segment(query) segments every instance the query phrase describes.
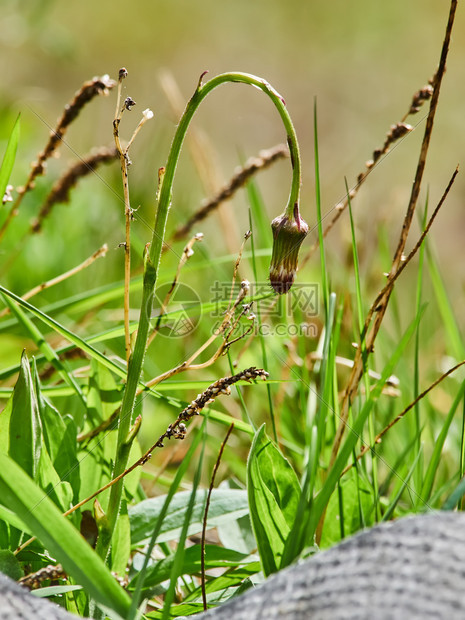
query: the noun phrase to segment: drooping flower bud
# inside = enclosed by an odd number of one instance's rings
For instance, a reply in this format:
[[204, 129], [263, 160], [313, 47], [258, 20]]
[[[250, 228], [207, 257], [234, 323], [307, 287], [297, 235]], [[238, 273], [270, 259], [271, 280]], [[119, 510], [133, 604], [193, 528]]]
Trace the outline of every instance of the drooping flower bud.
[[273, 289], [279, 294], [287, 293], [290, 289], [294, 281], [298, 263], [298, 255], [300, 247], [308, 232], [308, 225], [300, 216], [297, 203], [294, 208], [294, 214], [291, 218], [285, 213], [273, 220], [271, 224], [273, 235], [273, 247], [270, 268], [270, 282]]

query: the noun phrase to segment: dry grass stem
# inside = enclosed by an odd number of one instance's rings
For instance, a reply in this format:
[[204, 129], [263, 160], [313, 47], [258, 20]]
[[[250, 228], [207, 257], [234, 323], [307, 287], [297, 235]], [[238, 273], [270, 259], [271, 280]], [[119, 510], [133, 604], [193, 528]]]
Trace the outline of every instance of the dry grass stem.
[[358, 461], [369, 451], [374, 450], [376, 445], [380, 444], [384, 435], [396, 424], [430, 392], [446, 378], [448, 377], [458, 369], [465, 365], [465, 360], [455, 365], [442, 375], [420, 394], [416, 397], [414, 401], [411, 403], [388, 424], [375, 438], [373, 446], [368, 445], [364, 445], [361, 450], [357, 455], [354, 462], [350, 464], [343, 470], [341, 475], [343, 475], [349, 471], [355, 464]]
[[[417, 113], [423, 104], [430, 99], [433, 93], [434, 80], [436, 79], [436, 73], [430, 80], [428, 84], [414, 94], [409, 110], [399, 122], [391, 126], [386, 136], [383, 146], [374, 150], [371, 159], [366, 162], [364, 170], [358, 175], [356, 183], [349, 193], [340, 203], [335, 206], [332, 218], [323, 231], [324, 239], [328, 235], [348, 206], [349, 200], [354, 198], [369, 175], [379, 162], [383, 156], [387, 155], [394, 144], [411, 132], [413, 127], [405, 123], [409, 115]], [[301, 268], [309, 261], [319, 246], [319, 241], [316, 241], [300, 261]]]
[[[436, 77], [419, 158], [410, 198], [399, 239], [386, 285], [382, 291], [382, 295], [377, 297], [369, 312], [362, 337], [366, 343], [363, 351], [361, 347], [357, 347], [353, 368], [346, 387], [343, 401], [341, 407], [340, 421], [334, 440], [330, 462], [330, 467], [334, 463], [340, 446], [347, 422], [349, 407], [357, 391], [359, 383], [363, 375], [363, 355], [373, 351], [375, 341], [385, 315], [390, 297], [393, 290], [397, 272], [403, 261], [403, 254], [418, 199], [436, 112], [440, 93], [440, 89], [446, 66], [446, 62], [457, 3], [457, 0], [451, 0], [449, 17], [441, 53], [440, 61]], [[370, 329], [370, 323], [373, 316], [374, 319]]]
[[131, 353], [131, 341], [129, 316], [130, 308], [130, 283], [131, 261], [131, 222], [133, 218], [133, 210], [131, 209], [130, 200], [128, 174], [128, 170], [130, 163], [129, 154], [129, 150], [140, 130], [147, 121], [153, 119], [153, 113], [150, 109], [143, 110], [142, 117], [125, 148], [122, 146], [119, 134], [119, 128], [122, 116], [125, 110], [130, 111], [136, 104], [132, 97], [127, 97], [121, 106], [122, 81], [129, 75], [124, 67], [119, 70], [117, 97], [115, 115], [113, 122], [113, 133], [116, 150], [119, 155], [122, 175], [124, 203], [125, 225], [125, 242], [121, 244], [124, 248], [124, 279], [125, 283], [124, 290], [124, 323], [126, 361], [128, 364]]
[[124, 203], [125, 225], [124, 260], [124, 299], [123, 303], [124, 321], [125, 345], [126, 361], [128, 364], [131, 352], [131, 342], [129, 318], [130, 302], [130, 233], [132, 210], [131, 212], [128, 178], [128, 168], [129, 162], [127, 153], [122, 147], [119, 135], [119, 127], [122, 115], [125, 109], [130, 110], [132, 106], [127, 100], [121, 108], [121, 101], [122, 81], [126, 78], [127, 74], [126, 69], [122, 68], [119, 73], [116, 108], [115, 115], [113, 122], [113, 133], [116, 149], [120, 159], [123, 187]]
[[18, 195], [0, 231], [0, 239], [2, 238], [13, 217], [17, 214], [24, 195], [34, 187], [35, 179], [45, 173], [47, 160], [52, 156], [56, 154], [57, 150], [61, 144], [68, 128], [73, 121], [77, 118], [83, 107], [93, 99], [96, 95], [106, 95], [117, 83], [107, 75], [100, 77], [96, 77], [89, 81], [85, 82], [75, 95], [71, 102], [66, 105], [62, 115], [58, 121], [56, 128], [51, 131], [49, 140], [44, 149], [38, 154], [37, 161], [32, 164], [32, 168], [28, 178], [24, 186], [18, 189]]
[[216, 462], [213, 470], [209, 488], [207, 495], [203, 519], [201, 542], [201, 585], [203, 606], [205, 612], [207, 609], [206, 586], [205, 588], [206, 581], [205, 572], [205, 545], [207, 525], [208, 512], [210, 504], [211, 496], [214, 486], [215, 479], [226, 444], [234, 427], [234, 423], [232, 423], [229, 428], [220, 448]]
[[234, 266], [231, 284], [230, 295], [228, 304], [229, 308], [231, 306], [234, 292], [234, 287], [236, 280], [240, 263], [242, 259], [243, 252], [245, 247], [245, 245], [250, 238], [252, 234], [250, 230], [245, 233], [237, 258]]
[[59, 203], [69, 203], [71, 190], [75, 187], [80, 179], [94, 172], [102, 164], [113, 162], [119, 155], [115, 147], [101, 147], [92, 150], [89, 154], [70, 166], [53, 186], [51, 191], [42, 207], [37, 217], [31, 225], [31, 232], [36, 233], [40, 232], [44, 220], [50, 213], [53, 207]]
[[[150, 388], [175, 375], [188, 370], [197, 370], [205, 368], [214, 363], [233, 343], [247, 335], [249, 331], [232, 341], [228, 340], [238, 323], [239, 319], [251, 309], [248, 303], [238, 317], [234, 321], [233, 319], [236, 309], [241, 303], [249, 292], [249, 282], [245, 280], [241, 284], [241, 288], [233, 304], [227, 311], [221, 325], [204, 344], [200, 347], [185, 361], [179, 365], [154, 378], [146, 383], [146, 388]], [[223, 335], [223, 342], [210, 359], [201, 364], [193, 365], [193, 361], [217, 339], [219, 335]], [[138, 392], [139, 394], [144, 390], [141, 388]]]
[[392, 286], [406, 267], [417, 253], [430, 230], [434, 221], [445, 201], [447, 197], [459, 171], [457, 166], [442, 196], [428, 222], [426, 227], [413, 248], [407, 257], [402, 257], [402, 262], [398, 267], [396, 272], [389, 276], [388, 282], [379, 294], [373, 303], [367, 316], [365, 327], [367, 329], [374, 313], [382, 302], [386, 294], [386, 289], [390, 286]]

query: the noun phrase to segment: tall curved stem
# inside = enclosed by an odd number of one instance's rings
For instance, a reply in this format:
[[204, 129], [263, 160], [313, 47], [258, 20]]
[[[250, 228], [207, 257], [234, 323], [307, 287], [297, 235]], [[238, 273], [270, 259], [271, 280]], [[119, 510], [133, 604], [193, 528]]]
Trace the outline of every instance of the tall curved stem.
[[[159, 195], [159, 201], [152, 240], [146, 251], [145, 260], [144, 279], [140, 318], [134, 350], [129, 359], [127, 382], [122, 402], [118, 433], [118, 446], [113, 473], [113, 477], [120, 475], [127, 466], [130, 447], [128, 440], [132, 415], [134, 408], [136, 393], [141, 374], [145, 354], [151, 314], [153, 293], [156, 284], [163, 245], [168, 214], [172, 198], [172, 188], [177, 165], [182, 147], [190, 122], [201, 103], [214, 89], [223, 84], [231, 82], [248, 84], [261, 90], [269, 97], [277, 109], [284, 125], [291, 156], [292, 170], [292, 182], [285, 215], [291, 218], [298, 214], [301, 178], [301, 160], [299, 147], [295, 130], [283, 99], [275, 89], [264, 79], [245, 73], [232, 72], [221, 74], [202, 84], [202, 75], [195, 91], [188, 103], [178, 125], [170, 150]], [[112, 486], [107, 513], [107, 536], [99, 538], [98, 551], [102, 556], [106, 556], [120, 507], [123, 484], [122, 480]]]

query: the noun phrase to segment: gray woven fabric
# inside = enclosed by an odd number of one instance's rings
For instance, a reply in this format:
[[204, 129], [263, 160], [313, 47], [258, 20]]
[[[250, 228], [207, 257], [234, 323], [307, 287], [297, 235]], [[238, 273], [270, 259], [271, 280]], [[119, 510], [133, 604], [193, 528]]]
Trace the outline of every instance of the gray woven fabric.
[[383, 620], [394, 619], [465, 619], [465, 513], [441, 513], [408, 518], [374, 527], [351, 538], [334, 547], [271, 577], [262, 585], [199, 617], [203, 620], [308, 619], [316, 620], [369, 619]]
[[[428, 619], [465, 620], [465, 513], [443, 512], [403, 519], [374, 527], [351, 538], [334, 547], [271, 577], [262, 585], [247, 592], [222, 606], [196, 617], [203, 620], [266, 620], [281, 619], [344, 620], [348, 619], [405, 620]], [[0, 574], [0, 620], [69, 620], [74, 617], [45, 600], [35, 598], [17, 584]]]
[[58, 606], [44, 599], [38, 598], [32, 595], [24, 588], [0, 573], [0, 620], [76, 620], [76, 616], [71, 615]]

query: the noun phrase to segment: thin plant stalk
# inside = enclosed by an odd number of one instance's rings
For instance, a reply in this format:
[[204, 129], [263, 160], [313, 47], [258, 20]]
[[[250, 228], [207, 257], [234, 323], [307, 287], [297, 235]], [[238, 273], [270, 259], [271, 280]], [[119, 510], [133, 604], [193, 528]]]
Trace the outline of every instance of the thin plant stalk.
[[[358, 327], [360, 338], [360, 345], [364, 367], [364, 378], [365, 392], [368, 398], [370, 387], [370, 381], [368, 367], [368, 356], [366, 346], [365, 335], [363, 329], [364, 324], [360, 269], [355, 232], [355, 227], [349, 189], [347, 179], [344, 180], [348, 198], [348, 205], [350, 222], [352, 239], [352, 244], [355, 279], [358, 322]], [[378, 481], [378, 475], [375, 451], [372, 451], [371, 457], [373, 493], [375, 506], [375, 515], [377, 522], [381, 517], [379, 504]], [[368, 418], [368, 428], [370, 445], [374, 443], [374, 438], [375, 434], [374, 427], [374, 410]]]
[[124, 321], [125, 343], [126, 362], [129, 362], [130, 352], [130, 332], [129, 319], [130, 297], [129, 283], [130, 281], [130, 254], [131, 248], [130, 241], [131, 219], [131, 213], [129, 189], [128, 178], [128, 161], [127, 152], [123, 150], [119, 135], [119, 127], [125, 106], [121, 107], [121, 96], [122, 82], [128, 73], [121, 69], [119, 73], [117, 101], [114, 121], [113, 122], [113, 132], [116, 149], [117, 149], [120, 159], [123, 187], [125, 223], [124, 262], [124, 300], [123, 304], [124, 310]]
[[207, 611], [206, 583], [205, 570], [205, 548], [208, 512], [210, 504], [212, 491], [213, 491], [216, 475], [220, 464], [224, 449], [231, 433], [234, 428], [234, 423], [232, 423], [229, 428], [220, 448], [216, 462], [213, 470], [210, 484], [207, 496], [203, 520], [201, 540], [201, 579], [202, 599], [204, 611]]

